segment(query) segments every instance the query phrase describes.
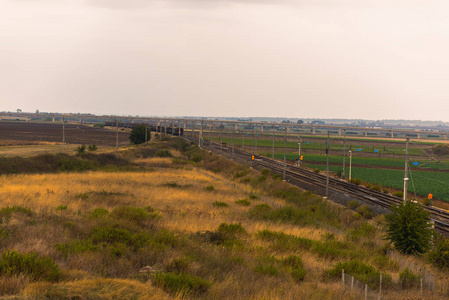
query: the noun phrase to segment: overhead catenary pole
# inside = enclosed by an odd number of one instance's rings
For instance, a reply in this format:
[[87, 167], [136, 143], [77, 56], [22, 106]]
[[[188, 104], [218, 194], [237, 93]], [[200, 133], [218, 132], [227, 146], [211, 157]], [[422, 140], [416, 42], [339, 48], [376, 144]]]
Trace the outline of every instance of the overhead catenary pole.
[[284, 138], [284, 163], [283, 176], [283, 180], [286, 180], [286, 138], [287, 130], [287, 126], [285, 127]]
[[232, 157], [234, 157], [234, 128], [232, 131]]
[[204, 124], [204, 120], [202, 118], [201, 123], [201, 130], [199, 136], [199, 145], [200, 149], [202, 147], [203, 131]]
[[343, 150], [343, 163], [342, 178], [344, 181], [345, 177], [345, 163], [346, 151], [345, 147], [346, 141], [346, 129], [344, 129], [344, 133]]
[[328, 198], [329, 182], [329, 132], [328, 130], [327, 138], [326, 155], [327, 153], [326, 166], [326, 198]]
[[353, 151], [349, 150], [349, 156], [350, 160], [349, 165], [349, 181], [351, 181], [352, 169], [352, 152]]
[[252, 132], [252, 155], [256, 154], [254, 152], [254, 145], [255, 131], [255, 127], [253, 124], [252, 129], [253, 129]]
[[274, 137], [274, 131], [272, 134], [272, 159], [274, 159], [275, 142]]
[[409, 138], [407, 133], [406, 143], [405, 154], [405, 165], [404, 182], [404, 186], [403, 197], [404, 203], [407, 202], [407, 198], [408, 182], [409, 178], [408, 177], [408, 148]]
[[245, 132], [243, 128], [243, 138], [242, 149], [244, 152], [245, 142]]
[[62, 115], [62, 119], [63, 131], [63, 151], [65, 154], [65, 124], [64, 115]]

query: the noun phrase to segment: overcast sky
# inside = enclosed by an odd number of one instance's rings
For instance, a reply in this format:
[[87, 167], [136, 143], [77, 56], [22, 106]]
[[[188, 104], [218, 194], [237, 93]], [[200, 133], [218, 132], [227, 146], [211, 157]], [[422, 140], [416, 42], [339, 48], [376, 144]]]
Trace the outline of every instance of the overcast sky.
[[0, 111], [14, 111], [19, 108], [24, 111], [75, 112], [102, 114], [178, 116], [259, 116], [305, 118], [340, 118], [449, 120], [449, 0], [176, 0], [0, 0]]

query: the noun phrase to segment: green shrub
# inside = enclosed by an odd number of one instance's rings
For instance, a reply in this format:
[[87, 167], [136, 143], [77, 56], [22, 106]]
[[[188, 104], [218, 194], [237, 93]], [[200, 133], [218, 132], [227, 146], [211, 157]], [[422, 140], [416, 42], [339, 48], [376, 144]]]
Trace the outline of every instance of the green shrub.
[[91, 216], [94, 218], [99, 218], [107, 216], [109, 214], [108, 210], [107, 210], [103, 208], [96, 208], [92, 211]]
[[372, 190], [376, 191], [381, 192], [382, 189], [381, 186], [377, 185], [374, 185], [372, 188]]
[[434, 236], [434, 244], [431, 250], [428, 255], [428, 258], [431, 264], [440, 269], [448, 271], [449, 269], [449, 239], [448, 239], [441, 235], [435, 233]]
[[56, 265], [52, 259], [43, 256], [39, 257], [35, 254], [31, 253], [20, 253], [11, 249], [10, 251], [4, 251], [1, 256], [0, 263], [0, 275], [5, 276], [14, 276], [22, 274], [29, 278], [30, 280], [35, 281], [43, 280], [48, 281], [58, 281], [61, 279], [62, 275], [60, 268]]
[[169, 273], [157, 272], [153, 279], [153, 283], [157, 286], [161, 287], [167, 292], [173, 295], [181, 295], [182, 297], [189, 296], [197, 296], [204, 293], [208, 290], [211, 285], [211, 283], [199, 277], [184, 273]]
[[91, 240], [73, 240], [68, 242], [64, 243], [57, 244], [55, 247], [57, 251], [58, 251], [66, 257], [73, 254], [82, 253], [90, 251], [95, 251], [99, 248], [97, 246], [93, 244]]
[[209, 185], [205, 187], [202, 189], [205, 191], [211, 192], [216, 190], [215, 189], [213, 185]]
[[357, 209], [355, 208], [359, 207], [360, 203], [358, 201], [354, 200], [350, 200], [349, 202], [348, 200], [348, 204], [347, 202], [349, 208], [352, 209]]
[[420, 283], [420, 275], [417, 275], [412, 272], [409, 268], [405, 268], [402, 272], [399, 273], [399, 281], [402, 287], [403, 288], [407, 289], [409, 288], [418, 287]]
[[254, 272], [257, 273], [270, 276], [278, 276], [279, 274], [279, 270], [277, 266], [277, 260], [275, 257], [271, 256], [267, 256], [263, 257], [260, 257], [257, 264], [253, 269]]
[[67, 209], [67, 205], [60, 205], [55, 208], [56, 211], [61, 210], [66, 210]]
[[192, 161], [197, 163], [202, 161], [204, 157], [201, 153], [197, 152], [193, 153], [190, 157], [190, 158]]
[[233, 178], [235, 179], [243, 177], [249, 174], [249, 170], [248, 169], [244, 169], [239, 171], [238, 171], [234, 174]]
[[241, 224], [231, 223], [232, 224], [223, 223], [221, 224], [220, 224], [217, 230], [219, 232], [221, 232], [232, 235], [246, 235], [247, 233], [247, 231], [243, 228]]
[[249, 197], [249, 199], [254, 200], [260, 200], [260, 197], [256, 195], [252, 194], [250, 194]]
[[[333, 268], [324, 271], [323, 275], [326, 280], [340, 280], [343, 268], [345, 273], [353, 276], [360, 281], [367, 284], [370, 288], [375, 290], [378, 289], [380, 278], [380, 272], [376, 271], [374, 267], [366, 264], [357, 260], [349, 260], [351, 261], [337, 263]], [[390, 275], [382, 273], [382, 288], [388, 288], [392, 283], [392, 279]]]
[[216, 201], [212, 203], [213, 206], [218, 207], [229, 207], [229, 205], [227, 203], [218, 201]]
[[154, 153], [155, 158], [156, 157], [166, 158], [170, 158], [174, 156], [173, 155], [169, 150], [159, 150]]
[[154, 213], [150, 213], [145, 209], [136, 207], [126, 206], [122, 206], [115, 208], [111, 211], [110, 216], [111, 218], [116, 219], [124, 219], [136, 224], [142, 225], [145, 221], [154, 219], [158, 217], [158, 215]]
[[403, 198], [403, 192], [396, 192], [395, 191], [394, 196], [401, 198]]
[[319, 174], [320, 173], [320, 169], [318, 168], [317, 168], [313, 170], [313, 172]]
[[91, 152], [95, 151], [99, 148], [94, 144], [88, 146], [88, 151]]
[[3, 208], [0, 211], [0, 222], [1, 224], [1, 219], [5, 218], [3, 219], [9, 220], [14, 212], [15, 213], [16, 213], [25, 215], [30, 217], [34, 215], [34, 214], [31, 209], [20, 206], [14, 206], [10, 207], [8, 206]]
[[84, 153], [86, 149], [86, 145], [82, 144], [82, 145], [77, 147], [77, 150], [76, 150], [78, 154], [80, 154]]
[[188, 270], [190, 263], [190, 258], [189, 258], [185, 256], [183, 256], [175, 258], [166, 265], [166, 268], [168, 272], [184, 273]]
[[83, 192], [85, 193], [80, 193], [75, 195], [76, 198], [82, 199], [84, 200], [89, 198], [91, 194], [90, 192]]
[[283, 176], [279, 174], [273, 174], [272, 177], [274, 180], [279, 180], [279, 181], [283, 179]]
[[387, 224], [386, 237], [394, 246], [396, 250], [406, 254], [422, 254], [428, 251], [430, 247], [430, 243], [432, 236], [432, 230], [430, 227], [428, 222], [430, 214], [429, 212], [425, 211], [423, 207], [410, 201], [408, 201], [398, 206], [392, 205], [390, 214], [386, 215], [385, 219]]
[[376, 227], [366, 222], [363, 222], [361, 226], [359, 228], [352, 230], [348, 233], [349, 239], [353, 241], [357, 241], [361, 238], [372, 239], [377, 231]]
[[314, 244], [314, 241], [309, 239], [286, 234], [282, 232], [276, 232], [268, 230], [262, 230], [257, 233], [257, 237], [267, 241], [271, 242], [270, 248], [277, 251], [295, 251], [299, 249], [308, 250], [312, 248]]
[[357, 208], [357, 211], [363, 218], [370, 219], [375, 215], [372, 212], [370, 207], [366, 205], [363, 205]]
[[360, 185], [362, 182], [360, 179], [356, 178], [352, 178], [349, 182], [356, 185]]
[[237, 204], [243, 206], [250, 206], [251, 204], [251, 202], [249, 200], [245, 199], [241, 199], [234, 202]]
[[372, 263], [382, 270], [388, 270], [397, 271], [399, 270], [399, 266], [397, 262], [393, 260], [389, 259], [390, 258], [386, 255], [378, 254], [380, 255], [377, 255], [373, 258]]
[[262, 169], [261, 172], [262, 175], [266, 176], [270, 175], [270, 170], [268, 169]]
[[289, 271], [293, 279], [297, 282], [303, 281], [307, 272], [304, 268], [303, 265], [301, 258], [297, 256], [293, 255], [289, 256], [289, 257], [282, 259], [281, 263], [290, 269]]

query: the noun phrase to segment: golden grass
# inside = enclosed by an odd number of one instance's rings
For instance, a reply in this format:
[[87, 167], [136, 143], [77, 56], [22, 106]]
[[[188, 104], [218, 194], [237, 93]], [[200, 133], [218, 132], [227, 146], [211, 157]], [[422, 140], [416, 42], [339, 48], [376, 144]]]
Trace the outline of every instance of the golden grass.
[[[266, 229], [320, 241], [327, 230], [310, 227], [300, 227], [283, 223], [275, 224], [249, 219], [247, 213], [256, 204], [263, 203], [263, 200], [252, 200], [249, 207], [237, 205], [235, 201], [245, 198], [255, 191], [249, 186], [227, 181], [223, 176], [196, 169], [175, 169], [171, 159], [165, 158], [137, 159], [140, 164], [153, 169], [147, 171], [111, 173], [99, 172], [0, 176], [0, 208], [16, 205], [30, 208], [37, 213], [37, 218], [63, 217], [74, 222], [81, 220], [80, 214], [90, 213], [96, 207], [111, 210], [119, 206], [126, 205], [140, 207], [151, 206], [160, 212], [162, 217], [157, 226], [179, 233], [194, 233], [200, 231], [215, 231], [221, 223], [240, 223], [250, 235], [247, 240], [250, 253], [243, 254], [246, 261], [252, 261], [265, 244], [253, 236], [259, 231]], [[290, 253], [272, 253], [279, 258], [291, 254], [299, 255], [308, 272], [304, 282], [297, 284], [291, 282], [291, 278], [265, 278], [261, 280], [259, 275], [249, 272], [239, 275], [245, 276], [245, 280], [234, 274], [213, 283], [209, 292], [210, 299], [357, 299], [361, 295], [352, 294], [341, 289], [338, 283], [320, 283], [323, 270], [331, 267], [334, 262], [321, 259], [306, 251], [290, 251]], [[150, 283], [141, 283], [135, 280], [94, 278], [87, 271], [101, 263], [98, 259], [98, 253], [58, 261], [59, 265], [66, 269], [67, 279], [60, 283], [33, 283], [28, 285], [21, 295], [25, 298], [40, 299], [45, 295], [54, 298], [69, 299], [77, 296], [81, 299], [130, 299], [122, 295], [133, 295], [139, 299], [169, 299], [167, 295], [158, 288], [152, 287]], [[61, 226], [55, 226], [50, 222], [39, 222], [34, 226], [26, 226], [27, 230], [17, 232], [14, 241], [9, 244], [10, 248], [23, 252], [32, 251], [52, 257], [59, 257], [54, 245], [66, 241], [66, 229]], [[30, 217], [15, 215], [8, 223], [1, 225], [7, 229], [30, 221]], [[25, 286], [20, 278], [0, 278], [0, 289], [2, 282]], [[216, 207], [211, 204], [216, 201], [228, 203], [229, 207]], [[177, 253], [169, 253], [165, 259], [169, 261], [176, 257]], [[214, 186], [215, 191], [208, 192], [203, 188], [210, 185]], [[272, 201], [285, 205], [283, 200], [267, 197]], [[59, 205], [67, 205], [67, 210], [55, 210]], [[75, 270], [80, 266], [85, 266], [85, 272]], [[343, 237], [336, 235], [339, 240]]]
[[22, 294], [25, 297], [29, 299], [153, 299], [158, 300], [169, 299], [173, 299], [165, 294], [164, 292], [148, 283], [142, 283], [135, 280], [119, 279], [112, 279], [98, 278], [96, 279], [86, 279], [69, 282], [55, 283], [44, 283], [42, 282], [29, 284]]

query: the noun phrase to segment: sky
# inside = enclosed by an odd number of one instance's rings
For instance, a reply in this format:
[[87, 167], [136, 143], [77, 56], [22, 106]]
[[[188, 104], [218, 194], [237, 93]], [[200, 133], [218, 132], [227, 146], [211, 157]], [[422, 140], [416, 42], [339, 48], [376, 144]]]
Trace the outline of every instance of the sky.
[[449, 120], [449, 1], [443, 0], [125, 0], [0, 0], [0, 111], [28, 111], [153, 116], [277, 117], [300, 118], [344, 118], [378, 120], [389, 119]]

